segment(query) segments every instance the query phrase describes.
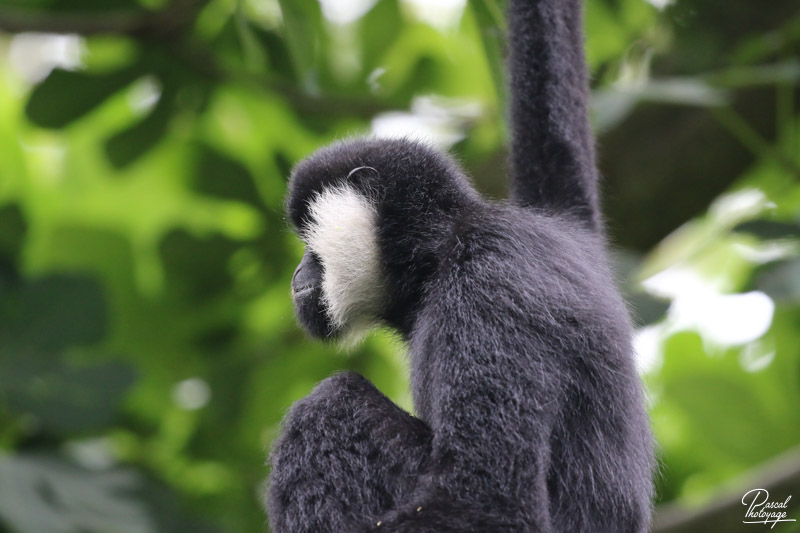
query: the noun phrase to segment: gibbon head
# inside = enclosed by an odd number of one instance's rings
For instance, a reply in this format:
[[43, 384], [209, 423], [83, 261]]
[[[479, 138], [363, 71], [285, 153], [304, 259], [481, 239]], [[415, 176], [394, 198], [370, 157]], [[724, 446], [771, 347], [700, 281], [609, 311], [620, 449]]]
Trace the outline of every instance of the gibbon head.
[[380, 140], [372, 139], [341, 142], [320, 150], [297, 165], [292, 173], [286, 205], [289, 216], [307, 249], [292, 279], [292, 296], [299, 321], [309, 334], [319, 338], [352, 341], [378, 323], [385, 322], [404, 331], [410, 328], [424, 291], [424, 285], [434, 274], [444, 246], [458, 221], [464, 217], [466, 207], [479, 205], [481, 201], [455, 163], [448, 157], [423, 144], [406, 140]]

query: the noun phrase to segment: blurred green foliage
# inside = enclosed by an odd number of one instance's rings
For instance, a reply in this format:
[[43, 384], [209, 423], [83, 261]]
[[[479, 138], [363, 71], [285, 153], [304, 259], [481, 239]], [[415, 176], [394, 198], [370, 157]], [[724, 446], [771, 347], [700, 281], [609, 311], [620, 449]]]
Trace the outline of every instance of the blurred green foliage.
[[[504, 191], [503, 5], [492, 0], [474, 0], [453, 15], [426, 19], [417, 2], [381, 0], [359, 17], [335, 22], [316, 0], [1, 0], [0, 10], [0, 148], [0, 531], [19, 533], [264, 531], [262, 498], [266, 451], [288, 406], [336, 369], [355, 368], [406, 409], [411, 407], [402, 347], [388, 332], [373, 335], [351, 354], [307, 340], [294, 322], [287, 284], [302, 250], [281, 210], [286, 178], [293, 163], [333, 139], [367, 132], [394, 112], [445, 133], [481, 189], [496, 197]], [[663, 465], [658, 483], [661, 503], [699, 508], [730, 487], [740, 496], [763, 462], [800, 446], [800, 95], [800, 9], [790, 1], [724, 3], [682, 0], [661, 10], [642, 0], [589, 0], [586, 5], [587, 47], [595, 92], [594, 115], [607, 182], [609, 221], [624, 286], [641, 330], [637, 343]], [[682, 165], [661, 190], [648, 180], [650, 173], [678, 161]], [[720, 157], [707, 161], [673, 150], [686, 141]], [[634, 142], [645, 142], [652, 165], [624, 167], [639, 152]], [[652, 213], [623, 226], [627, 211]], [[82, 38], [41, 36], [29, 32], [80, 34]], [[705, 120], [715, 126], [695, 137]]]

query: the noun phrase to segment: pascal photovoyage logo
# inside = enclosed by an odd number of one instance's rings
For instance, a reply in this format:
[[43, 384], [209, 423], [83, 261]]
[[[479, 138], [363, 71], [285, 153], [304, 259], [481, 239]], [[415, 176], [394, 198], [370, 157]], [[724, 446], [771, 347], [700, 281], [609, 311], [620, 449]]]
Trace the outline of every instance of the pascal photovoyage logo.
[[789, 502], [793, 496], [790, 495], [782, 501], [770, 501], [768, 490], [761, 488], [749, 490], [742, 498], [742, 504], [747, 507], [743, 523], [748, 524], [759, 524], [770, 525], [770, 529], [774, 528], [779, 522], [796, 522], [796, 519], [791, 519], [787, 518], [787, 511]]

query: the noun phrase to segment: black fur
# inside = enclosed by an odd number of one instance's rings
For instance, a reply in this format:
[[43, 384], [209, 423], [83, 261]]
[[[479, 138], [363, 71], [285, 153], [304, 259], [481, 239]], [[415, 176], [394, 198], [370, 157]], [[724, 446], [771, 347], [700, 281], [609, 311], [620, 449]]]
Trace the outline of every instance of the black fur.
[[596, 230], [601, 228], [597, 194], [597, 172], [594, 157], [593, 137], [587, 118], [587, 77], [584, 61], [580, 0], [512, 0], [509, 4], [508, 21], [511, 39], [509, 53], [510, 96], [512, 199], [521, 205], [548, 206], [560, 211], [570, 210]]
[[[291, 179], [287, 210], [299, 230], [309, 222], [308, 201], [325, 188], [347, 183], [375, 204], [380, 252], [389, 293], [382, 320], [399, 331], [408, 343], [416, 418], [401, 411], [361, 376], [349, 372], [328, 378], [290, 411], [272, 454], [267, 504], [273, 533], [348, 533], [369, 531], [406, 533], [581, 532], [604, 533], [648, 531], [651, 499], [652, 443], [640, 385], [633, 363], [628, 315], [608, 270], [597, 212], [593, 154], [584, 108], [585, 94], [577, 0], [511, 1], [512, 47], [520, 47], [511, 61], [512, 92], [531, 90], [547, 109], [537, 111], [538, 99], [525, 104], [519, 112], [550, 128], [532, 133], [515, 122], [515, 206], [490, 203], [478, 196], [453, 160], [421, 144], [405, 141], [358, 140], [324, 148], [297, 166]], [[299, 317], [308, 330], [320, 337], [321, 325], [305, 321], [306, 312]], [[564, 48], [565, 58], [557, 69], [548, 57]], [[301, 303], [307, 310], [321, 307], [318, 295]], [[523, 74], [524, 63], [536, 67]], [[520, 37], [535, 30], [543, 35]], [[563, 99], [555, 93], [563, 83]]]
[[[287, 415], [285, 432], [273, 451], [269, 501], [270, 517], [274, 533], [335, 533], [368, 530], [402, 532], [584, 531], [588, 532], [645, 531], [649, 520], [651, 455], [650, 434], [632, 358], [628, 317], [605, 265], [602, 241], [578, 219], [547, 211], [487, 203], [474, 192], [459, 169], [446, 157], [418, 144], [402, 141], [355, 141], [329, 147], [299, 165], [293, 174], [288, 207], [292, 218], [301, 228], [307, 219], [306, 203], [319, 188], [347, 182], [377, 203], [381, 250], [391, 295], [384, 320], [401, 331], [409, 342], [413, 396], [419, 421], [404, 414], [359, 376], [348, 374], [331, 377]], [[347, 176], [353, 167], [370, 166], [376, 171]]]

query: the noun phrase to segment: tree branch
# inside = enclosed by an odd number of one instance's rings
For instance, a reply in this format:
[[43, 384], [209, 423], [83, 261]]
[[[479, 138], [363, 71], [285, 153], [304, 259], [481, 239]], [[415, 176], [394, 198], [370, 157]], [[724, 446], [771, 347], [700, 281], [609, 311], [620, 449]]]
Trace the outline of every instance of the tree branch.
[[[174, 39], [193, 21], [197, 13], [208, 0], [173, 0], [168, 6], [158, 12], [138, 11], [123, 11], [94, 14], [88, 13], [79, 14], [45, 11], [0, 9], [0, 30], [11, 33], [26, 32], [79, 34], [85, 36], [113, 34], [137, 38]], [[354, 115], [367, 119], [382, 111], [388, 111], [390, 107], [376, 100], [332, 95], [316, 96], [305, 93], [292, 83], [272, 77], [224, 69], [215, 63], [211, 53], [184, 42], [176, 42], [167, 51], [178, 60], [189, 66], [199, 74], [213, 81], [230, 81], [281, 95], [291, 106], [303, 112], [315, 114]]]
[[379, 113], [397, 109], [381, 101], [370, 97], [349, 97], [341, 95], [327, 94], [316, 95], [307, 93], [290, 81], [273, 76], [226, 68], [215, 61], [212, 53], [206, 49], [195, 44], [179, 43], [166, 50], [174, 59], [191, 68], [199, 75], [215, 82], [224, 81], [244, 86], [252, 89], [276, 94], [285, 99], [292, 108], [302, 113], [318, 115], [347, 116], [354, 116], [367, 120]]
[[800, 504], [800, 447], [796, 447], [770, 461], [759, 469], [744, 476], [732, 484], [730, 490], [701, 509], [693, 510], [675, 503], [663, 505], [657, 510], [652, 533], [706, 533], [710, 531], [724, 531], [728, 533], [752, 533], [754, 525], [743, 523], [746, 508], [742, 503], [742, 496], [751, 489], [760, 488], [768, 490], [770, 494], [770, 501], [783, 501], [790, 495], [799, 497], [789, 501], [789, 509], [786, 509], [788, 518], [797, 518], [796, 513]]
[[174, 0], [158, 12], [132, 10], [97, 13], [78, 13], [20, 9], [0, 9], [0, 31], [11, 33], [31, 32], [46, 33], [67, 33], [87, 36], [91, 35], [116, 34], [139, 36], [161, 37], [173, 35], [187, 26], [193, 19], [206, 0]]

